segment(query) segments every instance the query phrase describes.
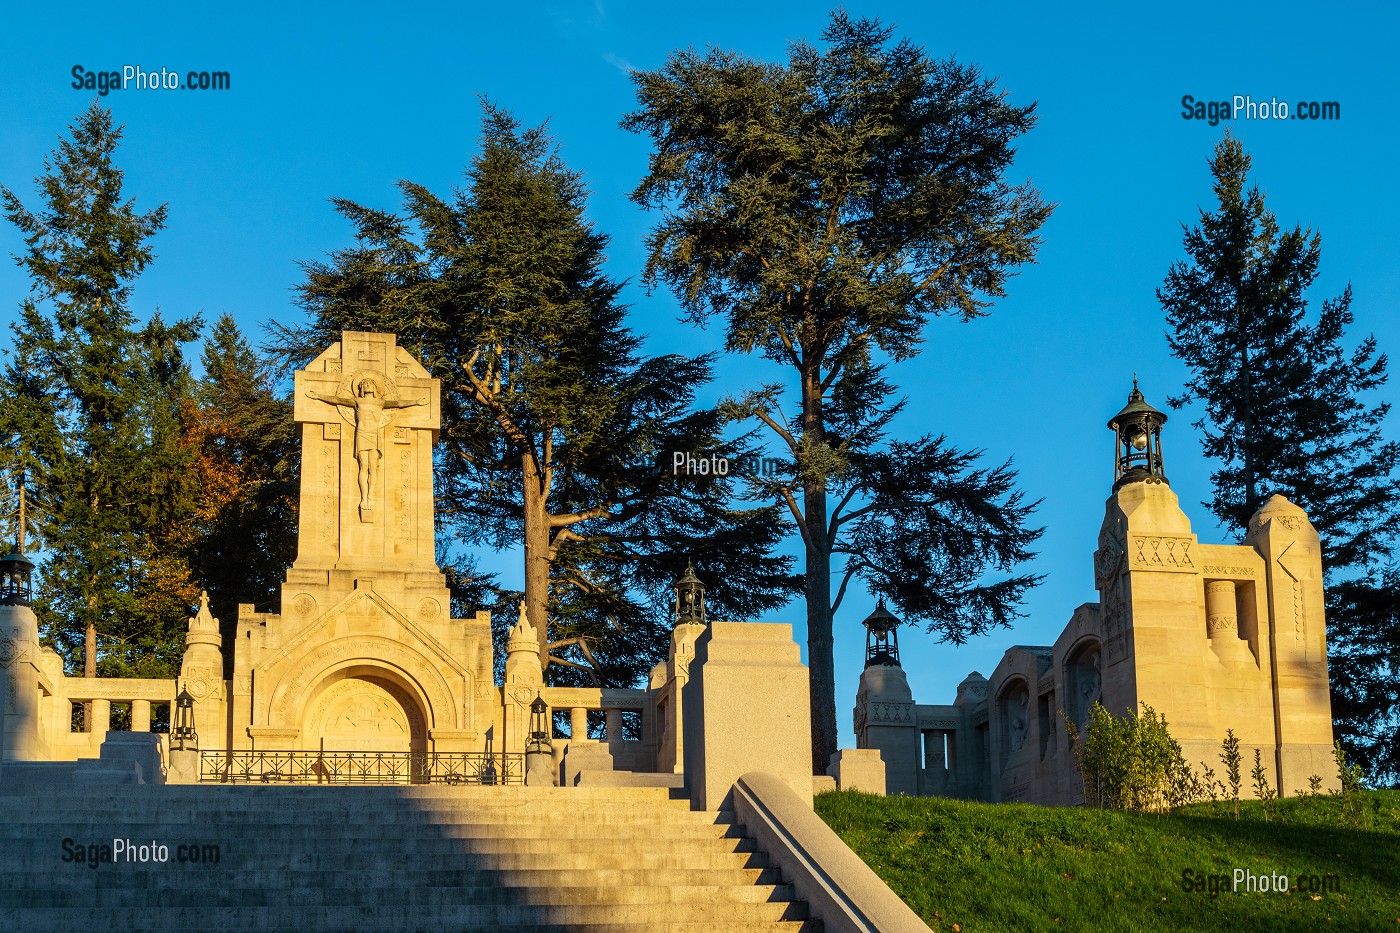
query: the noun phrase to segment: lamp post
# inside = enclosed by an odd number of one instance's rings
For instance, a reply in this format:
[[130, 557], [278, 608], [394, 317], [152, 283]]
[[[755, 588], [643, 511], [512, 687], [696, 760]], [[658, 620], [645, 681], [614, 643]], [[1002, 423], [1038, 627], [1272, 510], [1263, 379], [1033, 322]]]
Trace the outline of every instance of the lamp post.
[[552, 725], [548, 704], [542, 699], [542, 695], [537, 690], [537, 697], [530, 704], [531, 719], [525, 753], [525, 782], [527, 786], [551, 786], [555, 783], [552, 740]]
[[194, 723], [194, 699], [184, 687], [176, 697], [174, 714], [171, 726], [171, 751], [182, 751], [198, 749], [198, 738]]
[[1126, 406], [1110, 420], [1107, 426], [1115, 433], [1115, 491], [1125, 484], [1135, 482], [1166, 483], [1161, 448], [1161, 428], [1167, 419], [1166, 415], [1146, 402], [1134, 375], [1133, 386]]
[[876, 665], [900, 667], [897, 634], [897, 630], [900, 620], [887, 611], [881, 596], [876, 608], [862, 623], [867, 628], [866, 668]]

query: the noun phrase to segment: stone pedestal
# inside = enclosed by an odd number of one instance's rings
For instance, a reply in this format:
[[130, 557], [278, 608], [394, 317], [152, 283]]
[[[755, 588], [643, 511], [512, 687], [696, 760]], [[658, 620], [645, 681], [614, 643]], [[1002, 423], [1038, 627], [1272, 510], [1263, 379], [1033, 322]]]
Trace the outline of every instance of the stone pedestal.
[[165, 784], [165, 773], [161, 763], [160, 736], [150, 733], [116, 732], [108, 731], [101, 746], [100, 759], [81, 759], [74, 771], [74, 783], [96, 783]]
[[694, 807], [714, 811], [724, 806], [738, 777], [751, 771], [763, 771], [778, 777], [809, 805], [812, 798], [810, 692], [808, 669], [803, 665], [789, 625], [715, 622], [697, 639], [688, 682], [683, 690], [685, 774]]
[[541, 751], [527, 751], [525, 755], [525, 786], [553, 786], [557, 785], [556, 770], [552, 750], [546, 749]]
[[166, 783], [175, 784], [193, 784], [199, 782], [200, 758], [198, 749], [185, 749], [183, 750], [172, 750], [169, 754], [169, 764], [166, 776]]
[[882, 796], [886, 795], [886, 767], [878, 749], [843, 749], [831, 756], [828, 774], [835, 780], [838, 790], [854, 790]]

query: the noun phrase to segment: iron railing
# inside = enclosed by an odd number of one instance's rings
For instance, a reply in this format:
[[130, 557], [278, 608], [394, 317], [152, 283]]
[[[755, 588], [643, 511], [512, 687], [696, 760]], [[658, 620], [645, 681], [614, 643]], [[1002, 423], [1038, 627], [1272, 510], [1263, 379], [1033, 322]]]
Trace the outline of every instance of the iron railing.
[[525, 756], [521, 753], [484, 753], [476, 752], [438, 753], [355, 751], [325, 751], [202, 750], [200, 754], [200, 781], [215, 783], [366, 784], [523, 784]]

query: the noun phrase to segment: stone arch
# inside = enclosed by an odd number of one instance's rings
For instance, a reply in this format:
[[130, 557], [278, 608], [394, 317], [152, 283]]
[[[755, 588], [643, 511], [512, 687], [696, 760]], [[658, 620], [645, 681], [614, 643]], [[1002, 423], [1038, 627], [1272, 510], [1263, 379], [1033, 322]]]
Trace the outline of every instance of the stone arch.
[[422, 695], [390, 670], [376, 665], [355, 664], [337, 668], [314, 686], [307, 703], [301, 726], [302, 745], [311, 750], [368, 752], [373, 751], [422, 753], [428, 750], [428, 733]]
[[1103, 674], [1103, 653], [1101, 641], [1096, 636], [1085, 636], [1073, 644], [1066, 655], [1064, 681], [1065, 686], [1062, 703], [1065, 714], [1082, 733], [1087, 723], [1089, 710], [1095, 702], [1102, 702]]
[[320, 686], [344, 670], [356, 668], [369, 672], [411, 697], [422, 714], [425, 730], [462, 728], [466, 704], [471, 702], [473, 685], [469, 674], [463, 672], [464, 682], [461, 690], [454, 690], [437, 666], [431, 663], [412, 647], [383, 637], [354, 635], [325, 642], [284, 660], [281, 675], [268, 695], [266, 714], [268, 726], [298, 729], [305, 723], [311, 701]]
[[1023, 675], [1015, 674], [1006, 679], [1001, 686], [996, 698], [996, 712], [1000, 727], [999, 743], [1002, 763], [1011, 755], [1021, 750], [1026, 743], [1029, 734], [1033, 712], [1029, 682]]

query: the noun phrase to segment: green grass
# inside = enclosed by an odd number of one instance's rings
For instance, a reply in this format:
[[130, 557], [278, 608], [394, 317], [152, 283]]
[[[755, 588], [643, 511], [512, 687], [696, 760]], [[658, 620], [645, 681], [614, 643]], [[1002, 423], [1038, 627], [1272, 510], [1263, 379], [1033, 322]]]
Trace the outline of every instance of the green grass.
[[[879, 797], [853, 792], [827, 793], [816, 798], [817, 813], [936, 931], [950, 931], [956, 923], [964, 933], [1040, 933], [1044, 931], [1230, 931], [1400, 931], [1400, 791], [1366, 791], [1365, 828], [1342, 825], [1339, 802], [1328, 797], [1280, 801], [1268, 821], [1259, 802], [1244, 803], [1237, 821], [1226, 804], [1199, 804], [1165, 816], [1080, 808], [1050, 808], [1019, 804], [987, 804], [931, 798]], [[1287, 893], [1211, 893], [1182, 890], [1183, 869], [1206, 875], [1231, 875], [1237, 867], [1257, 874], [1285, 873], [1294, 889]], [[1316, 895], [1297, 888], [1299, 876], [1332, 877], [1341, 890]]]

